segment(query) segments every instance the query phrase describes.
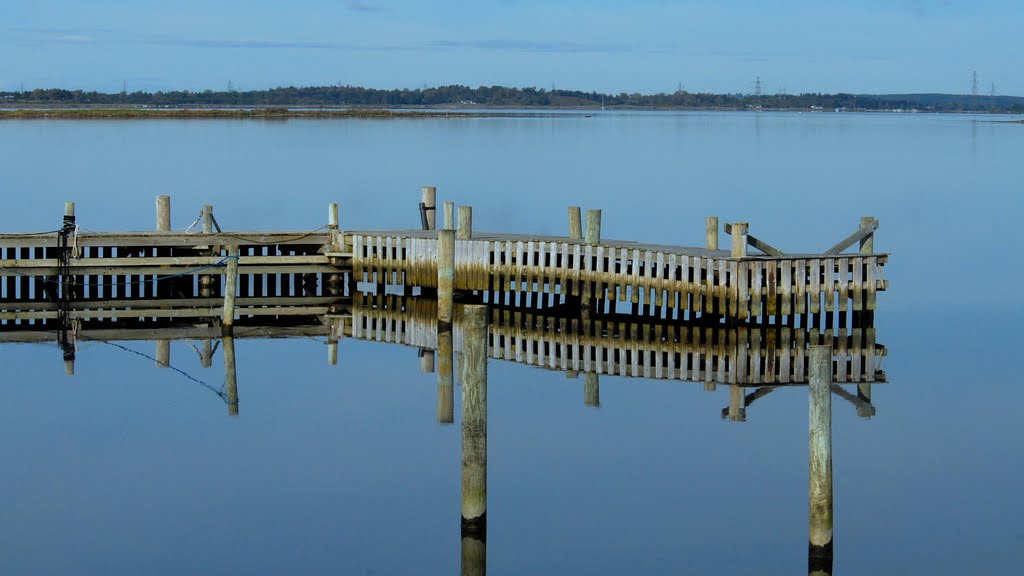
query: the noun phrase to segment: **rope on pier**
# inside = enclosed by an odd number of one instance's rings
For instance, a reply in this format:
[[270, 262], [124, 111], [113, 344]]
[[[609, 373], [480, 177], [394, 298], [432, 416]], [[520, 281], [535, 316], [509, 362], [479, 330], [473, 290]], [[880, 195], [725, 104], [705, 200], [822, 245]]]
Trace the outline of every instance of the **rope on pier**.
[[[196, 383], [212, 392], [222, 399], [226, 403], [227, 401], [226, 394], [223, 388], [218, 389], [211, 385], [170, 364], [166, 364], [166, 367], [180, 374], [189, 380]], [[97, 340], [84, 337], [82, 339], [88, 341], [102, 343], [145, 358], [157, 362], [156, 358], [144, 353], [110, 341], [102, 340]]]
[[[238, 259], [239, 257], [229, 255], [214, 263], [197, 268], [165, 276], [157, 276], [151, 279], [145, 279], [140, 281], [102, 284], [103, 287], [118, 287], [138, 285], [166, 280], [193, 274], [205, 270], [225, 266], [229, 259]], [[16, 269], [0, 266], [0, 270], [8, 271], [16, 275], [34, 279], [44, 283], [61, 286], [61, 282], [62, 272], [58, 271], [58, 279], [51, 279], [45, 276], [39, 276], [23, 273]]]

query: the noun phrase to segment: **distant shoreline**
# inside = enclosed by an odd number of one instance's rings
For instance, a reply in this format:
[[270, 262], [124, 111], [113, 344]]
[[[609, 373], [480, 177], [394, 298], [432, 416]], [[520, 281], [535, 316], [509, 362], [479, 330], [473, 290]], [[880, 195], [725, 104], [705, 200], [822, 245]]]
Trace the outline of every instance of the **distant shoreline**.
[[[411, 107], [400, 110], [350, 107], [342, 108], [320, 107], [313, 108], [303, 107], [204, 107], [200, 108], [178, 107], [159, 108], [137, 107], [131, 108], [96, 105], [72, 108], [43, 106], [29, 108], [11, 107], [0, 107], [0, 120], [37, 119], [268, 119], [368, 119], [413, 118], [506, 117], [519, 115], [562, 114], [590, 116], [594, 112], [630, 111], [751, 112], [791, 112], [817, 114], [829, 114], [833, 112], [816, 109], [772, 108], [751, 109], [723, 107], [695, 108], [673, 107], [629, 107], [617, 106], [606, 110], [585, 107], [573, 108], [546, 106]], [[901, 111], [852, 109], [841, 111], [846, 113], [977, 114], [996, 116], [1015, 116], [1019, 114], [1006, 112]], [[1002, 120], [1013, 123], [1024, 123], [1024, 120]]]

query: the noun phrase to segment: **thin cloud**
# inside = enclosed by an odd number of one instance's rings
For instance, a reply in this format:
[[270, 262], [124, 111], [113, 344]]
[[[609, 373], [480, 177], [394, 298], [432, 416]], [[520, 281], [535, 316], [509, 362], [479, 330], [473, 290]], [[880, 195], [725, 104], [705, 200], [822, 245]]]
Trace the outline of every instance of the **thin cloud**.
[[95, 29], [55, 28], [40, 28], [12, 27], [8, 29], [20, 36], [21, 40], [35, 44], [64, 45], [89, 45], [97, 43], [97, 35], [103, 30]]
[[486, 39], [465, 41], [445, 40], [432, 41], [424, 43], [424, 47], [443, 50], [458, 49], [478, 49], [494, 51], [524, 52], [535, 53], [610, 53], [631, 51], [628, 47], [614, 44], [583, 43], [556, 41], [541, 41], [506, 39]]

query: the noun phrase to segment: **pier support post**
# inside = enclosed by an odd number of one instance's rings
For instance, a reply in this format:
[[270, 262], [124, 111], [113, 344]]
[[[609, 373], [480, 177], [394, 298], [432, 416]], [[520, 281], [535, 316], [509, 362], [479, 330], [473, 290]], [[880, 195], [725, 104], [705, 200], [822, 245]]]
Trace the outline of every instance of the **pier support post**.
[[437, 250], [438, 256], [438, 273], [437, 290], [439, 331], [451, 327], [453, 316], [453, 308], [455, 265], [455, 240], [456, 232], [451, 230], [440, 230], [438, 234]]
[[569, 238], [573, 240], [583, 240], [583, 236], [581, 216], [581, 208], [577, 206], [572, 206], [568, 208], [569, 222]]
[[446, 201], [443, 206], [444, 208], [444, 212], [443, 229], [448, 230], [455, 230], [455, 204], [451, 201]]
[[461, 563], [460, 572], [462, 576], [486, 576], [486, 539], [483, 537], [477, 537], [469, 535], [463, 535], [461, 542]]
[[484, 305], [469, 305], [464, 308], [463, 324], [464, 328], [463, 349], [465, 368], [462, 387], [462, 532], [464, 537], [468, 534], [486, 534], [487, 438], [487, 359], [488, 337], [488, 307]]
[[171, 231], [170, 206], [170, 197], [166, 195], [160, 195], [156, 197], [156, 227], [157, 231]]
[[226, 275], [224, 302], [222, 318], [222, 328], [229, 333], [233, 326], [235, 314], [235, 305], [238, 277], [239, 248], [231, 245], [228, 249], [228, 257]]
[[809, 500], [810, 504], [809, 535], [809, 566], [813, 569], [826, 562], [831, 567], [833, 552], [833, 495], [831, 441], [831, 392], [832, 370], [832, 347], [827, 345], [813, 345], [810, 350], [809, 369]]
[[[859, 253], [862, 255], [870, 255], [874, 253], [874, 237], [873, 233], [861, 238], [859, 245]], [[864, 230], [869, 228], [877, 223], [877, 220], [873, 217], [868, 216], [860, 218], [860, 229]]]
[[[204, 205], [201, 210], [200, 218], [201, 224], [201, 229], [203, 234], [211, 234], [213, 231], [213, 209], [212, 205]], [[200, 296], [204, 297], [208, 297], [212, 294], [213, 276], [208, 274], [200, 274], [199, 281]], [[214, 254], [214, 246], [207, 246], [207, 249], [201, 253], [205, 254]]]
[[462, 240], [468, 240], [472, 238], [472, 230], [473, 226], [472, 221], [472, 206], [458, 206], [458, 220], [457, 239]]
[[430, 186], [425, 186], [421, 188], [421, 208], [423, 215], [421, 219], [424, 230], [436, 230], [436, 187]]
[[437, 423], [442, 424], [452, 424], [454, 420], [454, 390], [453, 349], [453, 335], [450, 329], [438, 331], [438, 350], [437, 405]]
[[731, 254], [732, 258], [745, 258], [747, 255], [747, 238], [749, 231], [749, 223], [745, 222], [736, 222], [731, 225]]
[[599, 209], [588, 209], [586, 212], [586, 235], [585, 240], [588, 245], [598, 245], [601, 240], [601, 225], [602, 211]]
[[229, 327], [223, 336], [222, 340], [223, 356], [225, 367], [225, 384], [226, 400], [228, 408], [228, 415], [235, 416], [239, 415], [235, 349], [235, 345], [233, 335], [233, 330]]
[[706, 248], [709, 250], [719, 250], [719, 219], [715, 216], [710, 216], [706, 218]]
[[588, 407], [600, 407], [599, 376], [596, 372], [589, 372], [584, 375], [584, 405]]

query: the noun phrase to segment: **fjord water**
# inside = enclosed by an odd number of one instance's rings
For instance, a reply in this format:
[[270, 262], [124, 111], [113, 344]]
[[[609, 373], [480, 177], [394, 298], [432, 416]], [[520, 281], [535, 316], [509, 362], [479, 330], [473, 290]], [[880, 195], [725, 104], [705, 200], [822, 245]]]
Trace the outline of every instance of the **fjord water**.
[[[880, 219], [875, 251], [891, 253], [875, 323], [889, 383], [873, 387], [876, 416], [863, 420], [848, 403], [834, 399], [835, 574], [955, 574], [1011, 567], [1024, 561], [1024, 508], [1018, 489], [1024, 479], [1018, 354], [1022, 315], [1019, 218], [1024, 213], [1019, 174], [1024, 126], [964, 115], [789, 113], [596, 113], [390, 120], [184, 121], [8, 121], [0, 124], [0, 232], [30, 232], [57, 229], [65, 200], [77, 201], [78, 224], [89, 230], [152, 229], [154, 195], [171, 194], [174, 229], [188, 226], [208, 202], [224, 229], [315, 229], [325, 224], [327, 203], [340, 201], [342, 229], [417, 227], [420, 185], [436, 185], [439, 199], [472, 205], [477, 229], [565, 234], [567, 205], [604, 209], [604, 237], [702, 246], [705, 216], [751, 223], [751, 232], [788, 252], [821, 252], [855, 230], [861, 215]], [[158, 369], [144, 356], [99, 342], [80, 344], [75, 377], [65, 377], [57, 345], [0, 345], [0, 449], [5, 465], [0, 481], [0, 572], [14, 574], [360, 574], [459, 573], [460, 428], [435, 424], [435, 375], [420, 372], [415, 348], [343, 340], [337, 367], [328, 366], [321, 340], [238, 340], [239, 417], [229, 417], [221, 399], [175, 370]], [[701, 384], [602, 376], [600, 409], [583, 406], [583, 382], [555, 372], [492, 360], [489, 369], [488, 569], [491, 574], [800, 573], [807, 563], [807, 389], [783, 388], [749, 407], [743, 424], [720, 418], [729, 390], [706, 392]], [[219, 387], [223, 367], [203, 369], [189, 342], [172, 343], [172, 365], [200, 380]], [[151, 356], [153, 343], [133, 342], [124, 347]]]

